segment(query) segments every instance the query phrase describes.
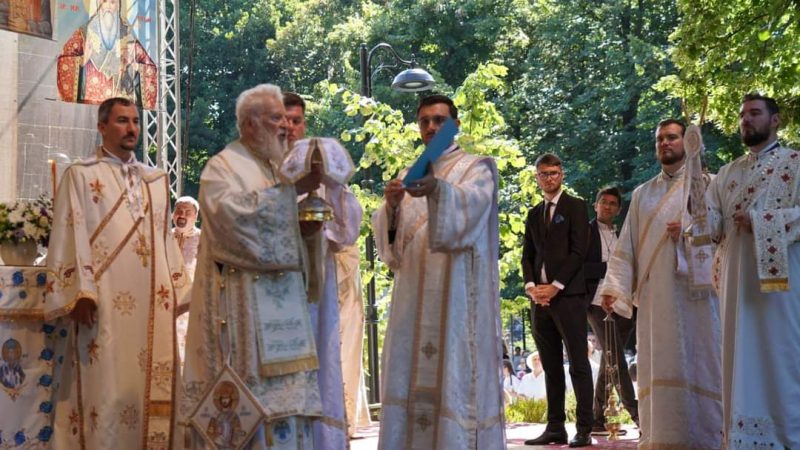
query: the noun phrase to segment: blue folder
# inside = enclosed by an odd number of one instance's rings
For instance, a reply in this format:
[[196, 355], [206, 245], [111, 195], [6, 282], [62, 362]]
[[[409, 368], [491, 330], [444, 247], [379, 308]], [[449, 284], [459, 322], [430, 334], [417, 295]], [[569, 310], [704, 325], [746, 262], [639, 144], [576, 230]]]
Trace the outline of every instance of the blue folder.
[[448, 118], [447, 120], [426, 147], [424, 151], [411, 167], [403, 180], [403, 185], [407, 186], [411, 183], [425, 176], [428, 164], [436, 161], [450, 145], [458, 132], [458, 128], [455, 122], [452, 118]]

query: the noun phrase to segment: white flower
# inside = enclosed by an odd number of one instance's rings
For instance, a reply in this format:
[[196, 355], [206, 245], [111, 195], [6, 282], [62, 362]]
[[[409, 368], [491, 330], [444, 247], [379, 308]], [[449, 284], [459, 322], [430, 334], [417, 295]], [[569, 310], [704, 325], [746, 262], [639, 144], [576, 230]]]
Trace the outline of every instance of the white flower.
[[14, 223], [19, 223], [24, 221], [24, 218], [21, 210], [16, 208], [9, 212], [8, 218], [9, 222]]
[[26, 236], [32, 239], [36, 238], [38, 233], [36, 232], [38, 231], [37, 226], [30, 222], [25, 222], [23, 226], [23, 230]]

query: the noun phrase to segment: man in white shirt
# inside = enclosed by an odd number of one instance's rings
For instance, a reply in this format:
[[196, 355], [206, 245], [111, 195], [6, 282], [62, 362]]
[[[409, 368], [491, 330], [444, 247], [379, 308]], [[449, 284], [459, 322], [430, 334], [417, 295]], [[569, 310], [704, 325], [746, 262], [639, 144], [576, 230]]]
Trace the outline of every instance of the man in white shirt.
[[635, 318], [626, 318], [616, 313], [612, 313], [616, 334], [612, 336], [606, 336], [604, 320], [607, 314], [601, 306], [601, 299], [595, 296], [598, 286], [605, 276], [608, 260], [612, 253], [617, 241], [616, 229], [613, 222], [620, 212], [622, 199], [619, 189], [615, 187], [604, 187], [597, 193], [595, 205], [596, 218], [590, 222], [590, 237], [584, 269], [588, 296], [591, 301], [588, 312], [588, 320], [596, 336], [603, 348], [603, 355], [600, 360], [599, 375], [595, 383], [595, 392], [593, 410], [594, 419], [592, 434], [606, 434], [604, 412], [608, 398], [607, 381], [605, 376], [606, 366], [606, 352], [611, 352], [610, 358], [617, 363], [620, 386], [616, 387], [623, 404], [630, 414], [632, 419], [638, 424], [637, 402], [633, 388], [623, 350], [625, 344], [634, 330]]

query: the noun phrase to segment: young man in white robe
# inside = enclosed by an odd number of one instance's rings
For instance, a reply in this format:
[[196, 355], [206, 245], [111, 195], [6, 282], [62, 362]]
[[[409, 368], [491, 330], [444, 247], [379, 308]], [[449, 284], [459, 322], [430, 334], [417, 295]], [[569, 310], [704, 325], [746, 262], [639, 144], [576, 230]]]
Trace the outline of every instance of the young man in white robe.
[[[383, 203], [372, 217], [378, 255], [395, 272], [388, 326], [383, 349], [382, 412], [379, 448], [384, 450], [405, 449], [436, 450], [505, 449], [502, 387], [501, 382], [502, 345], [499, 326], [497, 170], [493, 158], [467, 154], [453, 142], [422, 178], [404, 187], [402, 176], [386, 183]], [[422, 140], [427, 145], [449, 117], [458, 121], [456, 108], [448, 97], [435, 95], [421, 99], [417, 114]]]
[[[323, 412], [322, 418], [314, 422], [315, 442], [326, 442], [327, 449], [346, 448], [350, 434], [349, 419], [355, 410], [346, 409], [351, 403], [347, 402], [348, 395], [347, 386], [358, 388], [358, 377], [347, 384], [343, 382], [345, 362], [341, 355], [350, 348], [345, 346], [340, 320], [347, 324], [349, 329], [358, 329], [357, 323], [350, 324], [352, 316], [340, 315], [339, 289], [337, 275], [339, 270], [337, 254], [355, 243], [358, 238], [363, 211], [353, 193], [344, 185], [326, 182], [315, 192], [329, 203], [342, 206], [331, 221], [325, 222], [320, 232], [308, 237], [308, 241], [314, 249], [311, 253], [319, 256], [324, 268], [321, 274], [321, 289], [318, 301], [309, 303], [309, 307], [317, 345], [317, 353], [319, 360], [319, 381]], [[304, 139], [306, 127], [305, 114], [305, 101], [297, 94], [286, 92], [283, 97], [287, 118], [287, 142], [290, 150], [296, 141]], [[364, 334], [358, 334], [359, 352], [357, 361], [348, 360], [347, 368], [356, 362], [360, 370], [360, 343]], [[358, 259], [353, 270], [358, 271]], [[351, 394], [356, 394], [358, 390], [352, 390]]]
[[685, 153], [683, 141], [686, 126], [675, 120], [669, 119], [659, 123], [656, 132], [656, 156], [662, 166], [660, 173], [634, 190], [626, 219], [612, 255], [608, 262], [604, 283], [597, 289], [606, 310], [612, 310], [625, 317], [630, 317], [634, 306], [638, 306], [637, 325], [640, 438], [639, 448], [672, 448], [719, 449], [721, 445], [721, 351], [718, 301], [709, 288], [699, 293], [691, 292], [687, 275], [678, 269], [678, 260], [683, 256], [684, 236], [681, 224], [688, 212], [684, 200]]
[[721, 300], [723, 324], [723, 376], [724, 446], [730, 449], [773, 448], [800, 448], [800, 371], [798, 364], [800, 357], [800, 244], [800, 153], [780, 145], [776, 134], [780, 124], [779, 108], [774, 99], [755, 94], [744, 96], [739, 115], [740, 135], [749, 152], [721, 168], [717, 177], [711, 182], [706, 196], [713, 233], [719, 244], [715, 266], [715, 281]]
[[[223, 370], [233, 370], [261, 407], [267, 419], [255, 427], [248, 449], [327, 449], [326, 442], [314, 442], [313, 420], [322, 416], [318, 371], [319, 364], [308, 302], [305, 277], [309, 272], [305, 254], [303, 237], [319, 232], [320, 223], [298, 222], [297, 195], [319, 188], [321, 170], [312, 168], [310, 174], [292, 185], [280, 178], [279, 166], [286, 152], [287, 124], [281, 91], [276, 85], [262, 84], [241, 93], [236, 102], [237, 127], [241, 136], [208, 161], [201, 175], [199, 201], [204, 220], [195, 281], [193, 285], [183, 382], [178, 414], [182, 425], [176, 441], [190, 448], [207, 448], [200, 429], [187, 426], [197, 405], [214, 387], [215, 380]], [[334, 214], [341, 211], [341, 205], [334, 204]]]
[[48, 278], [53, 287], [44, 307], [46, 320], [61, 318], [75, 323], [70, 328], [60, 379], [60, 389], [54, 393], [55, 415], [53, 448], [58, 449], [156, 449], [168, 447], [172, 429], [173, 392], [177, 372], [174, 328], [176, 309], [188, 282], [177, 243], [169, 235], [170, 206], [168, 177], [163, 171], [140, 164], [134, 156], [140, 130], [138, 109], [130, 100], [112, 97], [99, 106], [98, 127], [103, 141], [93, 158], [74, 163], [66, 170], [57, 193], [52, 233], [48, 253]]

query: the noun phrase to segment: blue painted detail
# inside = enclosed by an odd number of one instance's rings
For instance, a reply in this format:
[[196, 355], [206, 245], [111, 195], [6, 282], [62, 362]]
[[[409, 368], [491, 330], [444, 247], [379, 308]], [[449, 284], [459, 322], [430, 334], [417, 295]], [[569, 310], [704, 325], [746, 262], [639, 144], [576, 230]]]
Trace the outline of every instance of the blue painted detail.
[[45, 374], [40, 377], [39, 381], [39, 385], [46, 387], [49, 387], [52, 383], [52, 376], [47, 374]]
[[273, 429], [273, 434], [277, 439], [278, 443], [288, 443], [291, 437], [292, 430], [291, 426], [288, 421], [284, 420], [280, 420], [274, 424]]
[[53, 433], [53, 429], [49, 426], [46, 426], [41, 429], [40, 430], [37, 436], [38, 439], [42, 442], [48, 442], [51, 438]]
[[46, 361], [48, 361], [52, 359], [54, 355], [54, 353], [52, 349], [48, 348], [44, 348], [40, 354], [40, 358]]

